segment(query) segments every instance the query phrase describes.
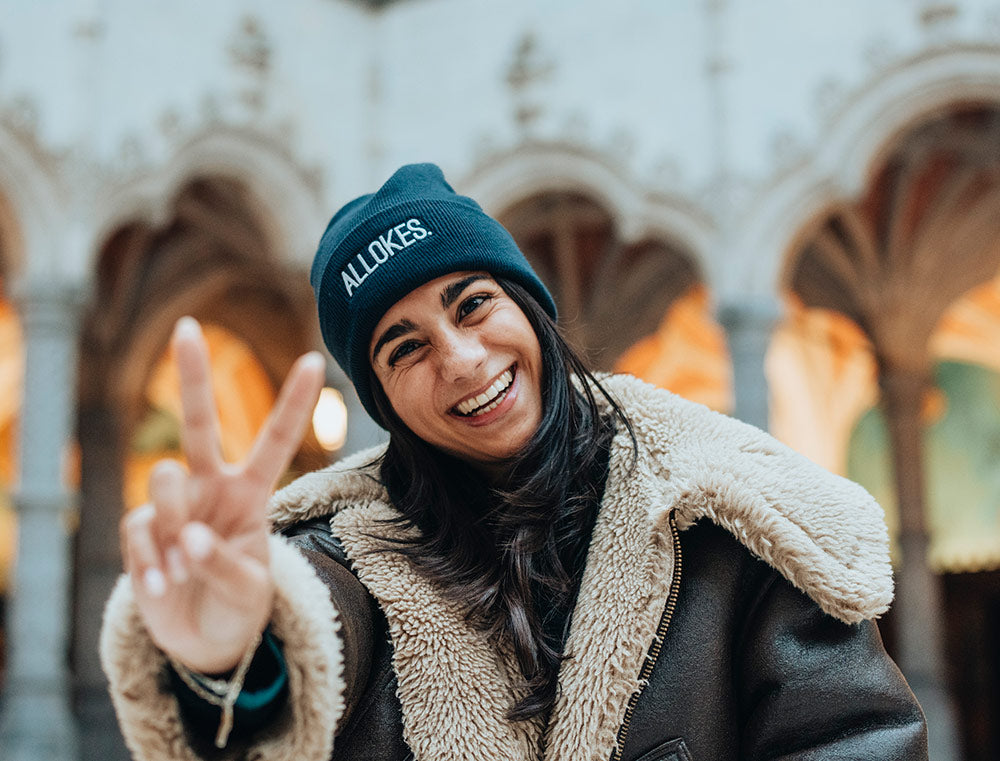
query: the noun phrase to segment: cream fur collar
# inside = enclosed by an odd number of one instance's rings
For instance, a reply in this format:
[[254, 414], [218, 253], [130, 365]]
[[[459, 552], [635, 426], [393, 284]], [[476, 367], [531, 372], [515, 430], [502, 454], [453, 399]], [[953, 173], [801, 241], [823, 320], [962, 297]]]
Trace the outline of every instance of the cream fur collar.
[[[605, 382], [632, 418], [639, 446], [638, 461], [630, 472], [631, 446], [626, 432], [618, 432], [613, 445], [608, 483], [595, 529], [567, 646], [568, 658], [560, 673], [561, 694], [548, 728], [546, 761], [607, 758], [667, 597], [673, 564], [668, 518], [672, 510], [682, 528], [704, 517], [720, 525], [833, 616], [850, 624], [885, 612], [893, 595], [887, 533], [881, 509], [861, 487], [827, 472], [759, 430], [626, 376], [613, 376]], [[510, 724], [504, 717], [513, 697], [511, 662], [462, 621], [462, 614], [395, 552], [369, 553], [378, 544], [373, 535], [389, 536], [401, 530], [378, 522], [396, 515], [383, 490], [362, 466], [379, 454], [373, 449], [299, 479], [274, 496], [271, 517], [277, 526], [328, 514], [360, 578], [379, 602], [389, 622], [407, 742], [418, 760], [479, 758], [536, 759], [542, 727]]]

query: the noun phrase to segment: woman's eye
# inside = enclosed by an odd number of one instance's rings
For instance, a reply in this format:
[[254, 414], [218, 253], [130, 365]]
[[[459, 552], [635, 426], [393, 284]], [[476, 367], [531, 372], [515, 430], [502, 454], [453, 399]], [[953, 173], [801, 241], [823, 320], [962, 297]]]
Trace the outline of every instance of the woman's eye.
[[389, 357], [389, 366], [392, 367], [399, 361], [411, 354], [419, 348], [420, 344], [418, 342], [410, 340], [412, 341], [406, 341], [397, 346], [391, 353]]
[[490, 298], [488, 294], [476, 294], [462, 301], [458, 309], [458, 315], [459, 319], [466, 317], [472, 313]]

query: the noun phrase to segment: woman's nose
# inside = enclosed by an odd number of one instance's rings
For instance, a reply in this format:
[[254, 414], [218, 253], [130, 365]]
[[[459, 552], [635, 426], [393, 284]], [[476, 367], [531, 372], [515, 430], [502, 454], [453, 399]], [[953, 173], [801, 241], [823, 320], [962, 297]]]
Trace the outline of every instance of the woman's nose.
[[481, 341], [476, 337], [472, 335], [456, 333], [448, 336], [441, 344], [438, 351], [442, 376], [445, 381], [452, 382], [462, 380], [475, 376], [486, 358], [487, 352]]

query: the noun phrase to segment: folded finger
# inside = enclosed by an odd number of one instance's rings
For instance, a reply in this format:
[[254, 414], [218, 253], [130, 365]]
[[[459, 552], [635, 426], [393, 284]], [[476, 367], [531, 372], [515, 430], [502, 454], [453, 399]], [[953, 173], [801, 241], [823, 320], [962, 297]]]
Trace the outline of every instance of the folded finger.
[[156, 463], [150, 475], [149, 490], [150, 499], [155, 507], [155, 520], [154, 531], [161, 546], [169, 546], [176, 543], [178, 534], [182, 526], [189, 520], [186, 489], [188, 475], [182, 464], [174, 460], [165, 459]]
[[177, 322], [173, 338], [174, 349], [180, 381], [181, 397], [183, 412], [182, 439], [185, 453], [192, 472], [208, 472], [216, 470], [222, 461], [219, 446], [219, 426], [212, 386], [210, 365], [207, 348], [200, 326], [194, 318], [184, 317]]
[[166, 592], [166, 580], [162, 570], [162, 560], [154, 535], [155, 508], [147, 504], [135, 509], [126, 517], [124, 529], [128, 569], [134, 583], [141, 584], [145, 592], [154, 597], [162, 597]]
[[180, 545], [192, 575], [216, 593], [226, 603], [237, 609], [249, 609], [260, 602], [258, 595], [248, 593], [267, 584], [268, 566], [260, 561], [234, 549], [226, 542], [222, 541], [212, 529], [203, 523], [193, 522], [186, 525], [182, 531]]
[[283, 386], [273, 409], [256, 440], [246, 463], [246, 475], [250, 478], [271, 487], [285, 471], [299, 447], [323, 384], [325, 364], [323, 357], [317, 352], [309, 352], [297, 360]]
[[190, 578], [189, 570], [182, 551], [176, 544], [167, 548], [164, 552], [164, 559], [168, 575], [171, 581], [176, 585], [180, 586], [187, 582]]

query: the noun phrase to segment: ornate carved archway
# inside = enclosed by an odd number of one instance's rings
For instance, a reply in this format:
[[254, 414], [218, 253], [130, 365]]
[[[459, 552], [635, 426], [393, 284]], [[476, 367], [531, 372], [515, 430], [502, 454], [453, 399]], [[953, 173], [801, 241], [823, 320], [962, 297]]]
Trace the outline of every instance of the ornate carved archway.
[[631, 242], [623, 238], [618, 218], [594, 198], [579, 190], [546, 191], [515, 204], [499, 217], [552, 291], [560, 312], [560, 323], [567, 338], [595, 369], [629, 372], [658, 385], [722, 411], [732, 410], [732, 381], [729, 358], [722, 329], [713, 319], [709, 297], [690, 253], [664, 236], [647, 236]]
[[635, 243], [626, 243], [619, 238], [614, 219], [607, 210], [583, 194], [565, 191], [542, 194], [516, 204], [499, 216], [551, 290], [561, 311], [561, 321], [571, 342], [587, 356], [594, 368], [611, 369], [618, 358], [635, 342], [654, 331], [670, 304], [700, 280], [689, 256], [664, 242], [648, 239]]
[[[932, 383], [930, 339], [949, 306], [974, 287], [994, 278], [1000, 264], [1000, 115], [1000, 107], [961, 105], [914, 128], [889, 152], [861, 196], [830, 210], [803, 236], [789, 267], [788, 286], [807, 306], [836, 311], [857, 324], [871, 345], [891, 443], [894, 478], [900, 513], [900, 545], [902, 559], [897, 608], [900, 636], [899, 661], [918, 694], [932, 706], [946, 706], [942, 649], [940, 583], [927, 567], [922, 405]], [[931, 725], [931, 730], [944, 734], [951, 728]], [[946, 709], [931, 717], [936, 721], [948, 713]]]
[[[283, 263], [269, 245], [259, 217], [258, 205], [244, 185], [226, 177], [206, 176], [189, 179], [174, 199], [167, 222], [159, 226], [138, 219], [118, 227], [101, 248], [97, 261], [94, 298], [84, 316], [81, 344], [77, 432], [80, 445], [80, 522], [76, 537], [76, 571], [73, 651], [77, 704], [105, 702], [104, 680], [95, 657], [100, 610], [121, 567], [116, 528], [125, 507], [124, 487], [127, 461], [136, 446], [136, 433], [147, 432], [155, 394], [148, 393], [149, 384], [167, 348], [173, 325], [180, 316], [191, 315], [216, 328], [217, 336], [232, 336], [260, 369], [256, 379], [241, 377], [239, 383], [265, 383], [273, 395], [295, 359], [314, 345], [311, 290], [304, 274]], [[326, 462], [317, 442], [309, 440], [291, 467], [308, 471]]]

